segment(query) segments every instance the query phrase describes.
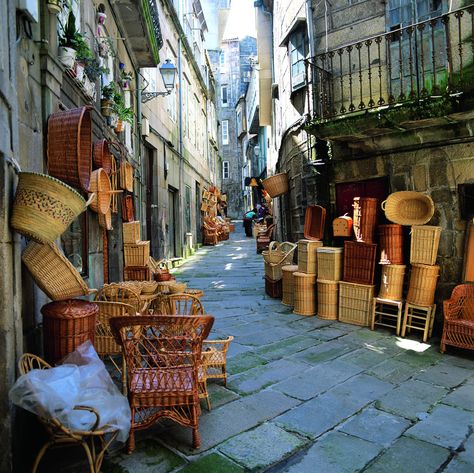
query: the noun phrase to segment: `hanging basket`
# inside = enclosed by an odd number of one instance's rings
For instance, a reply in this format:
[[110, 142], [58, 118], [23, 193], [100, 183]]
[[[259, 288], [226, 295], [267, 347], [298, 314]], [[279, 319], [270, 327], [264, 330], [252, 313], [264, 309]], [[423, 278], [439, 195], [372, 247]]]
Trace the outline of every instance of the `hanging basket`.
[[130, 192], [133, 192], [134, 185], [133, 166], [129, 162], [124, 159], [121, 159], [120, 166], [120, 186], [121, 188]]
[[54, 242], [82, 212], [86, 210], [88, 204], [81, 195], [72, 188], [60, 181], [50, 176], [42, 174], [29, 172], [21, 172], [12, 209], [12, 214], [10, 224], [13, 229], [26, 236], [42, 243]]
[[270, 196], [270, 197], [275, 198], [288, 192], [289, 188], [288, 177], [287, 173], [280, 173], [265, 179], [262, 182], [262, 184]]
[[106, 173], [110, 176], [112, 169], [112, 155], [109, 150], [108, 142], [105, 138], [94, 142], [93, 155], [93, 160], [95, 168], [103, 168]]
[[111, 199], [113, 192], [122, 192], [120, 191], [112, 191], [111, 186], [110, 179], [102, 168], [101, 168], [92, 172], [90, 185], [91, 191], [95, 193], [95, 196], [92, 201], [90, 207], [95, 212], [101, 214], [106, 214], [110, 209]]
[[386, 201], [382, 202], [382, 209], [385, 213], [387, 219], [394, 223], [402, 225], [425, 225], [432, 217], [435, 209], [433, 201], [430, 196], [418, 192], [410, 191], [401, 191], [390, 194]]
[[90, 106], [83, 107], [55, 113], [50, 116], [48, 122], [47, 150], [49, 174], [67, 183], [73, 187], [88, 192], [89, 188], [92, 165], [92, 127]]

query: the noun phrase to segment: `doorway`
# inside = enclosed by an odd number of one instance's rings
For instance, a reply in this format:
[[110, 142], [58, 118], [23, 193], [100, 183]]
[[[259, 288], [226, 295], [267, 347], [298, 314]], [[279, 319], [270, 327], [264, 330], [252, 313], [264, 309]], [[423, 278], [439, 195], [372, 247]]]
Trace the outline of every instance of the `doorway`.
[[200, 186], [199, 182], [196, 182], [195, 187], [195, 204], [196, 226], [195, 231], [196, 239], [196, 243], [202, 244], [201, 218], [201, 193]]
[[155, 162], [155, 149], [150, 147], [145, 147], [145, 181], [146, 223], [146, 239], [150, 241], [151, 249], [151, 254], [153, 257], [157, 257], [159, 253], [158, 252], [159, 242], [157, 237], [158, 219], [158, 209], [157, 176]]
[[177, 203], [178, 193], [176, 189], [169, 187], [168, 190], [168, 248], [168, 258], [173, 258], [177, 256], [176, 239], [177, 223], [177, 210], [178, 206]]

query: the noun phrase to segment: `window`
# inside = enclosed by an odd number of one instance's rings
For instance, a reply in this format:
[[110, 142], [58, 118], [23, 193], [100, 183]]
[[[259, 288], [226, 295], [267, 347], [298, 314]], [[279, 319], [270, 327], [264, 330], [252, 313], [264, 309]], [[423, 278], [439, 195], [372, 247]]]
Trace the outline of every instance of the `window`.
[[221, 69], [224, 69], [225, 67], [225, 52], [223, 51], [222, 50], [219, 57], [219, 61]]
[[83, 277], [88, 277], [88, 228], [87, 211], [74, 220], [65, 232], [61, 236], [61, 246], [66, 257]]
[[289, 53], [291, 68], [291, 83], [292, 91], [296, 90], [302, 87], [306, 84], [306, 77], [304, 60], [306, 56], [306, 35], [302, 29], [291, 34], [289, 40]]
[[229, 123], [228, 120], [223, 120], [222, 123], [222, 144], [224, 145], [228, 145], [229, 143], [229, 126], [228, 128]]
[[226, 85], [222, 85], [221, 88], [221, 98], [223, 108], [228, 106], [228, 86]]
[[230, 172], [229, 161], [224, 161], [223, 164], [223, 179], [229, 179], [230, 175]]

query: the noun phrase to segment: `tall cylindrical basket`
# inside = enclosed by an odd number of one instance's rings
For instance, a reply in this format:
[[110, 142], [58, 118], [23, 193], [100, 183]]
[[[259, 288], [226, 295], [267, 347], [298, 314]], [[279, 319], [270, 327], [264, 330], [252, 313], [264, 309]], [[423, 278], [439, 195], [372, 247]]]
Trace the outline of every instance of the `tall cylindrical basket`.
[[294, 278], [293, 274], [298, 271], [298, 265], [286, 265], [282, 267], [282, 304], [289, 306], [293, 306], [294, 302]]
[[317, 310], [316, 287], [315, 289], [316, 275], [312, 274], [307, 274], [299, 272], [293, 272], [294, 282], [294, 308], [293, 313], [301, 315], [312, 316], [316, 314]]
[[378, 201], [376, 198], [366, 197], [354, 197], [353, 208], [354, 208], [353, 215], [353, 226], [356, 240], [367, 243], [373, 243], [374, 240], [375, 230], [377, 219]]
[[400, 301], [402, 299], [404, 275], [406, 266], [404, 265], [382, 265], [382, 273], [379, 298], [396, 301]]
[[438, 265], [413, 264], [411, 270], [408, 293], [406, 299], [407, 302], [411, 304], [428, 307], [433, 305], [436, 287], [440, 269]]
[[404, 263], [403, 254], [403, 226], [396, 224], [378, 225], [380, 254], [380, 264], [401, 265]]
[[338, 316], [338, 291], [339, 285], [338, 281], [326, 280], [317, 279], [317, 300], [318, 308], [317, 315], [319, 319], [333, 320], [337, 320]]

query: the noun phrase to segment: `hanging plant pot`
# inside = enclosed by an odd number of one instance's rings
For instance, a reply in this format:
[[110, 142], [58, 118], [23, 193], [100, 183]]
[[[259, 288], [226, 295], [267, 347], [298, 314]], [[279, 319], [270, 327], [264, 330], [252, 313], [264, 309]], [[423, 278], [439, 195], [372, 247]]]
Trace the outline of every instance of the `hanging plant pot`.
[[62, 0], [48, 0], [47, 3], [47, 7], [49, 12], [53, 14], [57, 14], [60, 13], [62, 8], [61, 7]]
[[74, 67], [76, 56], [76, 52], [77, 51], [72, 48], [62, 46], [58, 48], [58, 58], [61, 63], [67, 68], [69, 69], [73, 69]]
[[101, 99], [101, 114], [106, 117], [110, 117], [112, 113], [114, 101], [110, 99]]
[[114, 131], [115, 131], [116, 134], [118, 134], [123, 131], [123, 123], [122, 119], [119, 118], [117, 121], [117, 124]]

